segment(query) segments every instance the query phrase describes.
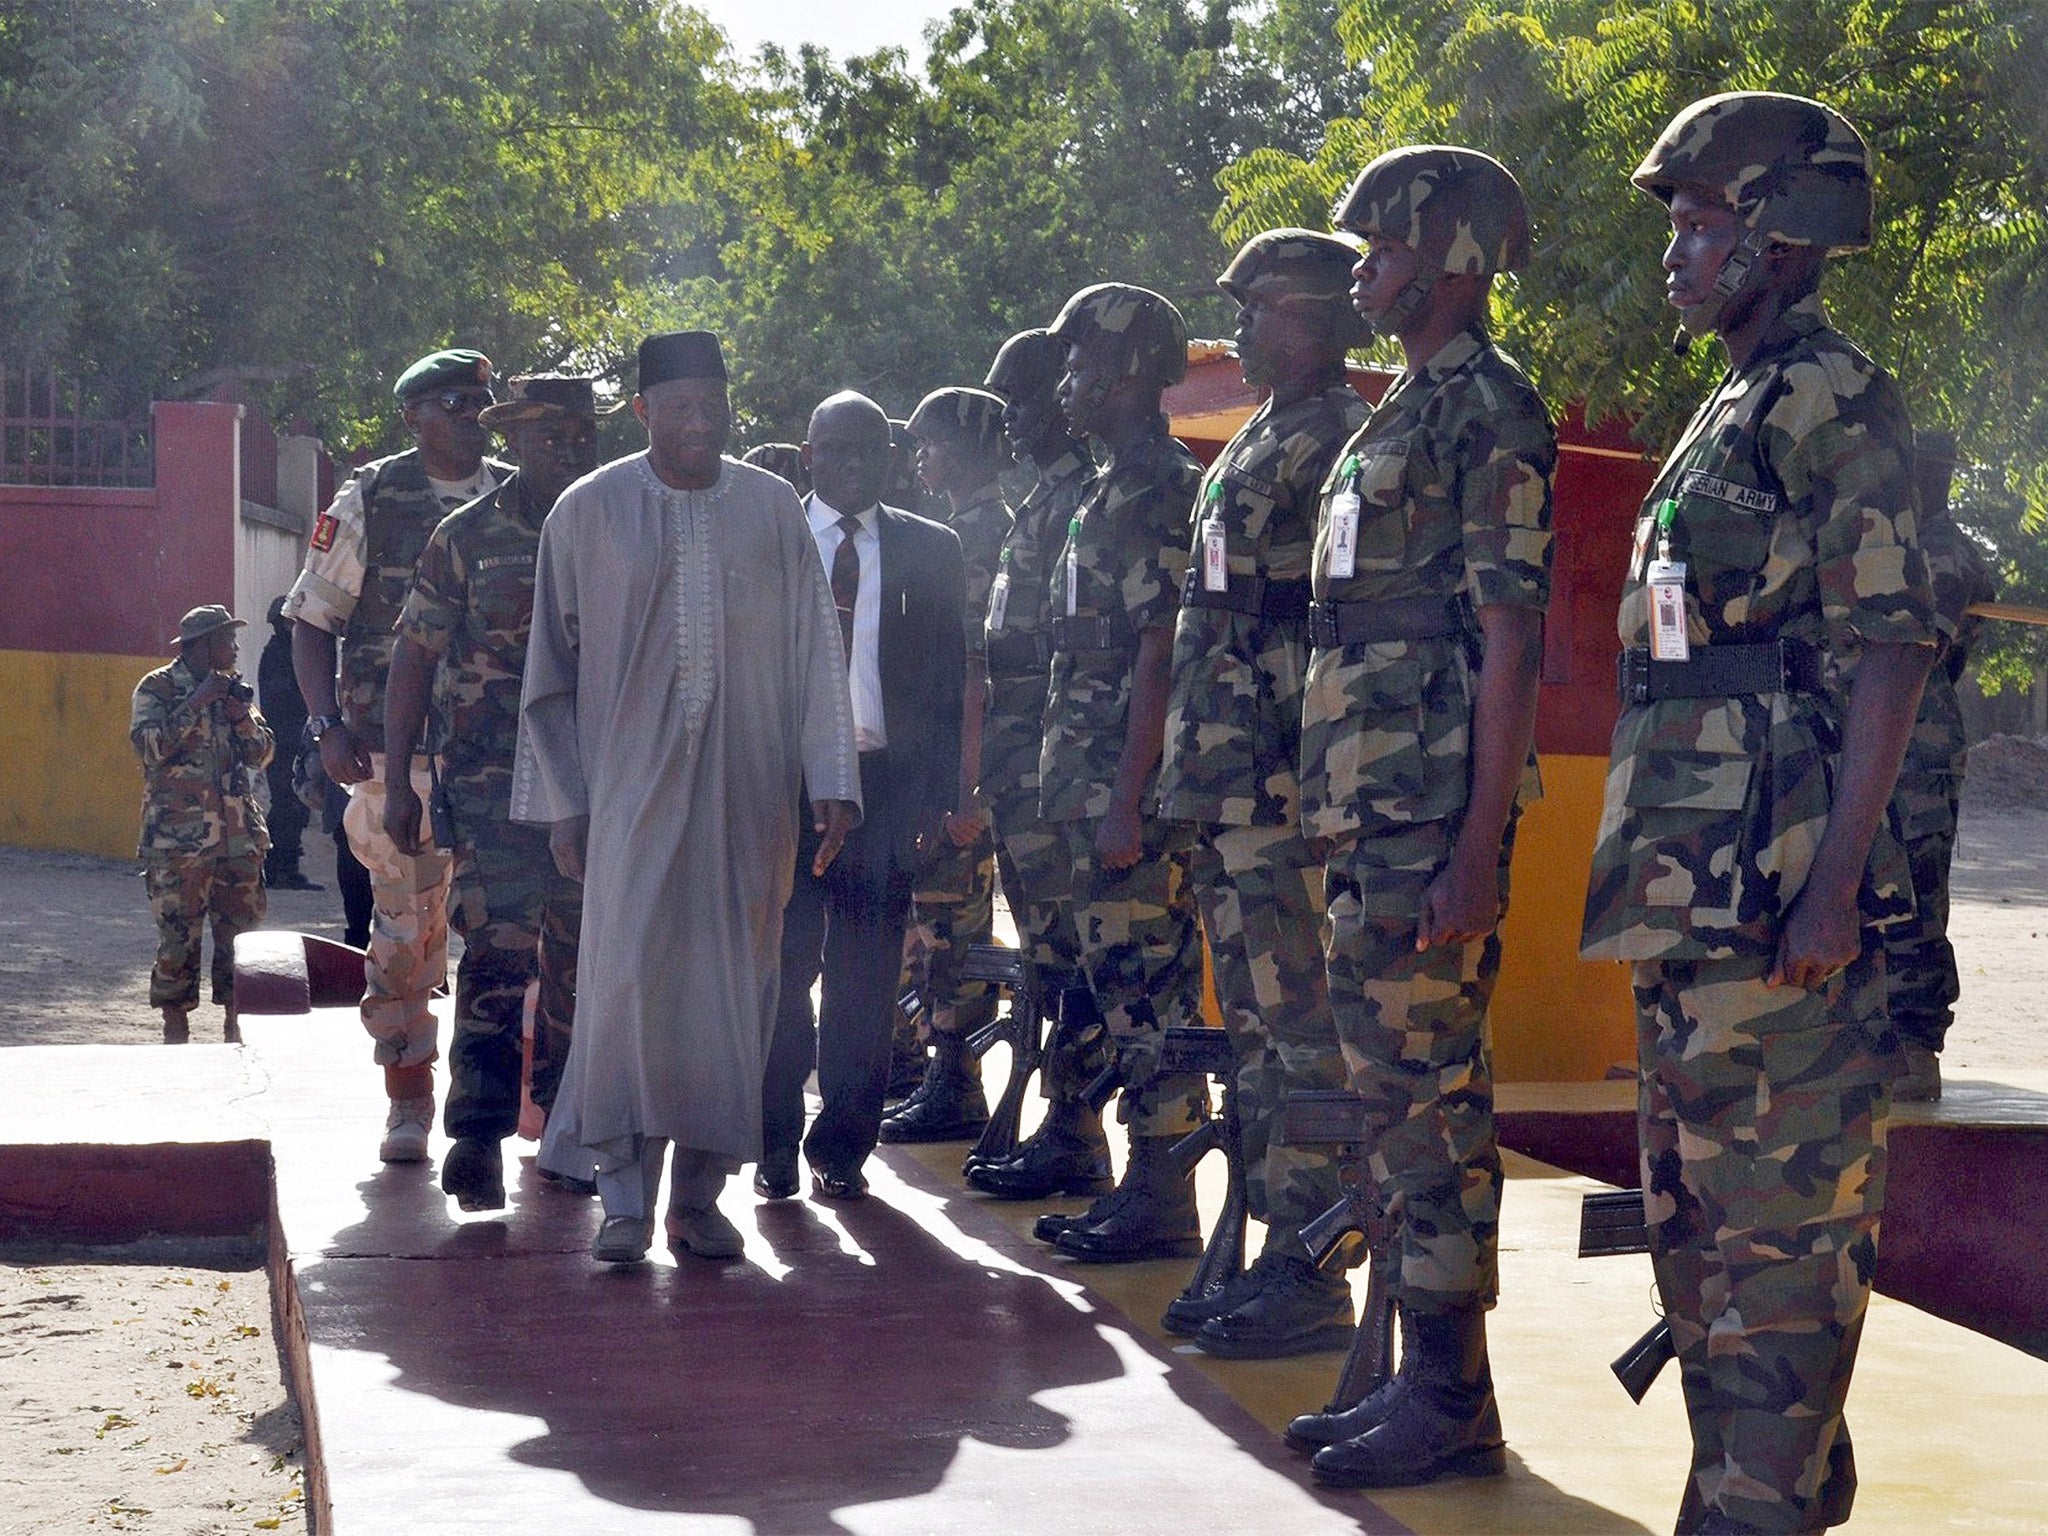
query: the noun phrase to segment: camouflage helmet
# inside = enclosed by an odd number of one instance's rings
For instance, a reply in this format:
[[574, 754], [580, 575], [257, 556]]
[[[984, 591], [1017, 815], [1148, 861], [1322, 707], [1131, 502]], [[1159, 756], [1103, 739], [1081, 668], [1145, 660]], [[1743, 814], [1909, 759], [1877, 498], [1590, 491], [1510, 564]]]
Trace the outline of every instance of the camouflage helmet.
[[1334, 226], [1361, 236], [1379, 236], [1400, 240], [1418, 254], [1418, 274], [1488, 275], [1522, 270], [1531, 257], [1531, 225], [1526, 202], [1516, 178], [1500, 162], [1474, 149], [1452, 146], [1425, 145], [1398, 148], [1382, 154], [1363, 169], [1331, 214]]
[[1165, 386], [1177, 383], [1185, 376], [1187, 337], [1184, 321], [1176, 307], [1164, 296], [1145, 288], [1119, 283], [1103, 283], [1084, 288], [1069, 299], [1050, 329], [1053, 336], [1066, 345], [1088, 346], [1098, 342], [1110, 353], [1111, 371], [1123, 377], [1138, 377]]
[[1786, 94], [1750, 91], [1719, 94], [1695, 102], [1677, 114], [1633, 173], [1631, 183], [1668, 203], [1679, 186], [1695, 186], [1721, 197], [1760, 238], [1822, 248], [1831, 255], [1865, 249], [1872, 241], [1873, 197], [1868, 150], [1858, 131], [1839, 113], [1817, 101]]
[[913, 437], [929, 442], [936, 440], [958, 444], [977, 456], [990, 457], [1004, 454], [1002, 423], [1005, 402], [998, 395], [982, 390], [963, 387], [945, 387], [928, 393], [908, 418], [908, 430]]
[[988, 371], [983, 385], [987, 390], [1006, 399], [1037, 393], [1050, 393], [1057, 385], [1065, 368], [1065, 345], [1046, 328], [1032, 328], [1010, 337], [999, 350]]
[[1216, 280], [1219, 290], [1242, 307], [1255, 298], [1275, 298], [1317, 304], [1329, 314], [1333, 338], [1348, 348], [1362, 343], [1371, 333], [1352, 309], [1349, 297], [1352, 271], [1359, 254], [1353, 238], [1292, 227], [1264, 231], [1248, 241]]

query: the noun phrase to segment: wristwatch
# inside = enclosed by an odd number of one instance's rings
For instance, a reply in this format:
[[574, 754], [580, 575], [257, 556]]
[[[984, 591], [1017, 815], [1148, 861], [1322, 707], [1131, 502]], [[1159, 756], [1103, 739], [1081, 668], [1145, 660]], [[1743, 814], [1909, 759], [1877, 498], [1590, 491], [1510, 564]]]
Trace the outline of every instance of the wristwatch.
[[329, 729], [342, 723], [340, 716], [323, 714], [312, 718], [308, 723], [308, 733], [312, 741], [318, 743]]

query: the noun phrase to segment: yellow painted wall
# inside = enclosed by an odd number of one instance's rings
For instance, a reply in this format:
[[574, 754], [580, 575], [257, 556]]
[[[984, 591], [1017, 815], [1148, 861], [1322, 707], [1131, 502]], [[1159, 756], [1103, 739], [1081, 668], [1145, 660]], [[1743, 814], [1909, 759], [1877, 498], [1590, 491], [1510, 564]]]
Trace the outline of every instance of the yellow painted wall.
[[139, 765], [127, 738], [132, 690], [143, 675], [169, 658], [0, 650], [0, 797], [0, 843], [85, 852], [120, 858], [133, 857], [139, 830], [141, 779]]
[[1499, 1081], [1588, 1081], [1603, 1078], [1611, 1065], [1635, 1062], [1633, 1011], [1626, 965], [1610, 961], [1586, 962], [1577, 958], [1580, 926], [1607, 765], [1604, 757], [1553, 755], [1541, 759], [1545, 798], [1528, 808], [1517, 833], [1508, 916], [1503, 928], [1504, 962], [1491, 1013], [1496, 1073]]

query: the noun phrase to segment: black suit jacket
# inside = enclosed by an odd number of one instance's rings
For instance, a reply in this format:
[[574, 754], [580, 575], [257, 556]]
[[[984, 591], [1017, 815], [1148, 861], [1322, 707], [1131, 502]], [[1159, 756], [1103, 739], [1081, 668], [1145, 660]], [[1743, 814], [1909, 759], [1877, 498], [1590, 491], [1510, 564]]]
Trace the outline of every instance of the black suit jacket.
[[885, 781], [878, 785], [864, 775], [867, 798], [885, 801], [865, 807], [864, 823], [871, 852], [885, 851], [904, 879], [916, 867], [916, 837], [957, 805], [965, 659], [965, 584], [962, 551], [956, 534], [943, 525], [884, 504], [878, 518], [882, 588], [878, 640], [878, 657], [888, 749]]

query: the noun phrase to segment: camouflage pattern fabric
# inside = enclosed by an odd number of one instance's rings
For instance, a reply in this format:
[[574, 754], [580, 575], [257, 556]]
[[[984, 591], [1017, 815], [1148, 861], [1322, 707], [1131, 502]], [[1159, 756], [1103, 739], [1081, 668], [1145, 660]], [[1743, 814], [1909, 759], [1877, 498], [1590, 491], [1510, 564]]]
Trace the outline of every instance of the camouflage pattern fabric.
[[130, 740], [142, 764], [143, 786], [139, 856], [211, 853], [224, 856], [265, 853], [270, 845], [264, 815], [255, 794], [252, 774], [270, 761], [275, 739], [259, 711], [252, 708], [245, 719], [230, 720], [223, 702], [196, 709], [188, 701], [208, 675], [182, 658], [141, 678], [132, 696]]
[[1187, 338], [1184, 320], [1177, 308], [1162, 295], [1139, 286], [1117, 283], [1102, 283], [1081, 290], [1070, 298], [1049, 330], [1062, 343], [1105, 347], [1113, 371], [1126, 377], [1141, 377], [1168, 386], [1185, 377]]
[[1364, 167], [1332, 212], [1335, 227], [1360, 235], [1397, 239], [1417, 253], [1419, 273], [1486, 274], [1519, 271], [1530, 260], [1531, 230], [1525, 201], [1515, 177], [1496, 160], [1476, 150], [1455, 146], [1426, 145], [1392, 148]]
[[1295, 228], [1277, 228], [1261, 232], [1247, 241], [1216, 281], [1219, 289], [1241, 307], [1257, 299], [1308, 300], [1326, 306], [1333, 327], [1344, 330], [1343, 313], [1352, 316], [1352, 334], [1363, 340], [1363, 327], [1350, 303], [1351, 272], [1359, 257], [1358, 241], [1348, 236]]
[[[1313, 568], [1314, 596], [1325, 602], [1443, 601], [1472, 610], [1495, 603], [1542, 609], [1548, 603], [1556, 439], [1543, 403], [1519, 369], [1475, 327], [1453, 338], [1421, 368], [1403, 374], [1345, 448], [1322, 489]], [[1302, 734], [1302, 821], [1308, 835], [1328, 838], [1456, 816], [1466, 803], [1470, 720], [1476, 675], [1469, 635], [1317, 648], [1311, 655], [1304, 695]], [[1331, 499], [1355, 492], [1361, 500], [1353, 577], [1330, 576]], [[1523, 799], [1536, 793], [1532, 754]]]
[[[375, 753], [372, 777], [349, 787], [343, 827], [352, 850], [369, 875], [374, 899], [361, 1018], [375, 1044], [374, 1059], [383, 1066], [416, 1066], [433, 1062], [438, 1052], [438, 1022], [429, 1005], [432, 992], [445, 983], [447, 967], [447, 902], [451, 861], [449, 852], [430, 847], [419, 856], [402, 853], [383, 830], [386, 758]], [[416, 757], [411, 767], [411, 784], [422, 805], [429, 805], [432, 791], [426, 758]]]
[[[986, 602], [982, 652], [992, 643], [1012, 642], [1046, 633], [1050, 577], [1067, 535], [1068, 523], [1085, 497], [1096, 470], [1083, 445], [1038, 468], [1036, 481], [1019, 505], [998, 555], [997, 573]], [[992, 803], [1029, 795], [1035, 821], [1049, 668], [1040, 660], [1026, 665], [991, 662], [989, 696], [983, 723], [981, 793]]]
[[[1503, 1174], [1497, 1145], [1487, 1012], [1498, 975], [1502, 948], [1498, 929], [1481, 941], [1416, 951], [1416, 925], [1423, 893], [1448, 862], [1459, 828], [1455, 819], [1439, 819], [1336, 840], [1326, 864], [1326, 953], [1330, 1002], [1351, 1090], [1365, 1100], [1372, 1139], [1366, 1162], [1398, 1242], [1397, 1301], [1420, 1314], [1495, 1303], [1498, 1287], [1498, 1226]], [[1498, 864], [1498, 889], [1505, 908], [1514, 831], [1512, 818]]]
[[959, 976], [970, 944], [990, 942], [993, 931], [995, 876], [995, 844], [992, 831], [986, 827], [966, 848], [954, 847], [942, 832], [940, 849], [923, 863], [913, 894], [911, 923], [923, 931], [922, 978], [917, 977], [907, 958], [897, 995], [915, 987], [932, 1002], [928, 1017], [933, 1033], [954, 1036], [969, 1034], [994, 1017], [998, 992], [988, 983], [962, 981]]
[[1968, 744], [1957, 689], [1981, 621], [1965, 614], [1970, 604], [1994, 597], [1996, 588], [1980, 556], [1943, 509], [1923, 509], [1922, 534], [1944, 646], [1929, 675], [1892, 798], [1890, 814], [1906, 847], [1914, 896], [1914, 913], [1883, 930], [1888, 1012], [1901, 1041], [1940, 1052], [1961, 991], [1954, 951], [1947, 934], [1950, 905], [1949, 882]]
[[1165, 1028], [1199, 1024], [1201, 969], [1197, 924], [1187, 874], [1190, 828], [1148, 817], [1141, 820], [1143, 843], [1138, 863], [1122, 871], [1105, 870], [1095, 861], [1093, 821], [1060, 821], [1073, 881], [1072, 917], [1081, 967], [1116, 1046], [1124, 1084], [1118, 1113], [1133, 1136], [1183, 1135], [1207, 1119], [1207, 1079], [1201, 1074], [1158, 1074], [1157, 1057]]
[[1763, 957], [1636, 963], [1633, 972], [1642, 1071], [1639, 1112], [1645, 1209], [1659, 1291], [1675, 1342], [1694, 1447], [1685, 1507], [1693, 1515], [1719, 1511], [1743, 1531], [1800, 1532], [1847, 1520], [1855, 1479], [1842, 1413], [1868, 1301], [1887, 1174], [1886, 1126], [1893, 1055], [1883, 1016], [1882, 958], [1873, 948], [1820, 991], [1763, 986]]
[[[996, 855], [1001, 887], [1018, 928], [1027, 974], [1039, 993], [1041, 1012], [1049, 1021], [1057, 1017], [1061, 991], [1083, 980], [1081, 953], [1072, 907], [1072, 870], [1062, 825], [1039, 818], [1036, 790], [994, 800], [991, 809], [997, 836]], [[1041, 1085], [1048, 1098], [1078, 1095], [1106, 1064], [1106, 1039], [1077, 1041], [1056, 1035], [1043, 1063]]]
[[[1129, 648], [1058, 651], [1052, 659], [1040, 769], [1042, 814], [1050, 821], [1098, 820], [1107, 813], [1125, 735], [1137, 638], [1145, 629], [1174, 626], [1188, 557], [1189, 513], [1202, 470], [1186, 449], [1162, 432], [1110, 458], [1070, 521], [1065, 544], [1050, 573], [1050, 614], [1102, 620], [1128, 629]], [[1157, 769], [1141, 791], [1141, 807], [1155, 804]]]
[[433, 738], [454, 828], [451, 918], [466, 942], [457, 975], [445, 1126], [449, 1135], [502, 1139], [516, 1128], [519, 1106], [522, 1016], [525, 992], [537, 973], [543, 934], [553, 935], [555, 979], [537, 1016], [534, 1098], [549, 1108], [571, 1028], [576, 937], [580, 928], [581, 886], [556, 872], [544, 830], [512, 823], [511, 782], [540, 531], [546, 512], [517, 473], [490, 492], [442, 520], [421, 552], [414, 580], [398, 620], [398, 632], [439, 660], [434, 675]]
[[1190, 872], [1225, 1030], [1229, 1032], [1236, 1063], [1234, 1077], [1250, 1215], [1269, 1228], [1269, 1240], [1296, 1231], [1342, 1197], [1337, 1158], [1329, 1148], [1275, 1145], [1271, 1132], [1287, 1092], [1344, 1088], [1348, 1081], [1330, 1007], [1321, 941], [1325, 914], [1323, 856], [1292, 826], [1209, 827], [1191, 849]]
[[[1300, 719], [1308, 650], [1305, 622], [1189, 604], [1178, 611], [1173, 654], [1173, 676], [1158, 794], [1160, 814], [1172, 819], [1223, 825], [1300, 825]], [[1241, 591], [1254, 582], [1306, 582], [1310, 575], [1319, 489], [1342, 448], [1366, 419], [1368, 409], [1354, 390], [1340, 381], [1275, 413], [1269, 401], [1260, 406], [1204, 474], [1194, 500], [1192, 541], [1184, 558], [1199, 573], [1204, 524], [1219, 518], [1225, 535], [1230, 584]]]
[[[1624, 647], [1648, 641], [1647, 563], [1654, 556], [1656, 507], [1672, 498], [1671, 554], [1688, 567], [1686, 602], [1691, 646], [1798, 639], [1828, 653], [1825, 691], [1661, 700], [1624, 709], [1617, 722], [1585, 916], [1582, 953], [1589, 959], [1702, 959], [1774, 953], [1783, 914], [1801, 890], [1830, 811], [1841, 715], [1862, 643], [1928, 643], [1935, 635], [1931, 588], [1917, 533], [1910, 424], [1891, 378], [1827, 324], [1817, 296], [1789, 308], [1747, 367], [1730, 374], [1694, 418], [1642, 504], [1618, 625]], [[1861, 900], [1866, 921], [1892, 921], [1912, 910], [1905, 852], [1887, 827], [1879, 827]]]
[[1824, 247], [1833, 255], [1864, 249], [1872, 242], [1873, 204], [1868, 150], [1860, 134], [1843, 116], [1815, 100], [1777, 93], [1745, 91], [1711, 96], [1690, 104], [1673, 119], [1632, 175], [1631, 183], [1667, 202], [1680, 185], [1698, 186], [1727, 204], [1759, 238]]
[[538, 989], [530, 1068], [530, 1091], [535, 1103], [545, 1111], [552, 1110], [571, 1046], [579, 964], [582, 888], [580, 882], [570, 882], [557, 899], [554, 889], [544, 886], [540, 929]]
[[[999, 481], [991, 481], [957, 510], [950, 510], [943, 520], [960, 539], [966, 579], [966, 613], [985, 619], [992, 588], [1002, 564], [1002, 553], [1010, 537], [1014, 521]], [[984, 654], [986, 623], [974, 622], [968, 626], [968, 654], [975, 657]]]
[[234, 1003], [233, 947], [236, 936], [261, 926], [268, 911], [260, 851], [229, 852], [217, 848], [192, 852], [146, 851], [143, 868], [147, 896], [158, 931], [158, 951], [150, 973], [149, 1005], [190, 1010], [199, 1003], [199, 978], [204, 926], [210, 916], [212, 924], [211, 1000], [232, 1007]]

